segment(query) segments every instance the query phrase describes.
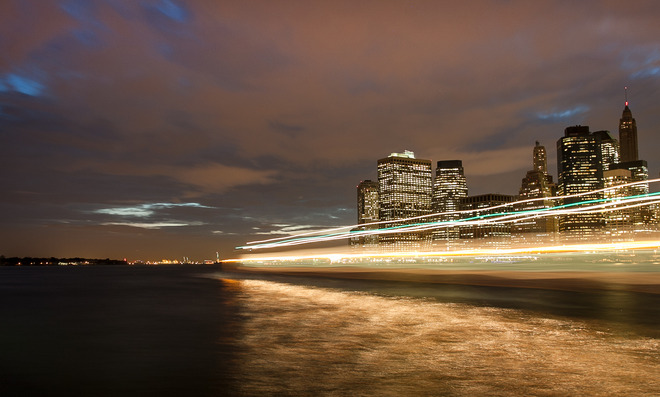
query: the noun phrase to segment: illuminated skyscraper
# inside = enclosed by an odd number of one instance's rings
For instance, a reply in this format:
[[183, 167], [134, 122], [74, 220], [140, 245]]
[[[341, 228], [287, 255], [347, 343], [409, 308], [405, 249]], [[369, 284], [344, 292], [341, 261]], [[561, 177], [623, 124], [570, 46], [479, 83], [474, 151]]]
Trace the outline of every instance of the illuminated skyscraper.
[[[631, 173], [631, 182], [644, 182], [648, 180], [648, 166], [646, 161], [639, 159], [638, 148], [637, 128], [636, 121], [632, 116], [627, 99], [627, 86], [625, 106], [619, 124], [620, 156], [621, 162], [612, 168], [616, 169], [629, 170]], [[645, 231], [649, 231], [649, 225], [655, 223], [655, 208], [647, 207], [641, 207], [636, 211], [634, 211], [632, 217], [633, 228], [636, 232]], [[641, 195], [649, 193], [649, 187], [648, 183], [641, 183], [630, 187], [630, 195]]]
[[461, 198], [467, 197], [468, 191], [465, 175], [461, 160], [446, 160], [437, 162], [436, 173], [433, 188], [433, 210], [436, 212], [446, 212], [459, 210]]
[[600, 147], [602, 160], [601, 162], [603, 171], [609, 170], [613, 165], [619, 163], [620, 159], [620, 154], [619, 142], [614, 138], [612, 136], [609, 131], [602, 130], [604, 131], [597, 131], [592, 133], [600, 138]]
[[[606, 232], [612, 240], [625, 240], [631, 238], [632, 225], [635, 211], [631, 209], [619, 209], [605, 212], [604, 217]], [[631, 186], [620, 186], [631, 182], [631, 171], [624, 169], [611, 169], [604, 171], [603, 175], [605, 190], [602, 198], [613, 200], [615, 203], [617, 200], [631, 195]]]
[[[380, 208], [379, 212], [381, 221], [394, 221], [407, 218], [431, 214], [432, 188], [432, 173], [431, 160], [417, 159], [412, 151], [404, 151], [404, 153], [393, 153], [388, 157], [378, 160], [378, 177]], [[429, 234], [411, 233], [391, 234], [384, 234], [380, 236], [380, 242], [386, 245], [393, 245], [399, 248], [428, 239]], [[384, 226], [395, 226], [411, 222], [390, 222]]]
[[[379, 218], [379, 191], [377, 182], [369, 180], [363, 180], [357, 187], [357, 221], [360, 226], [352, 230], [355, 232], [377, 229], [378, 225], [371, 223], [378, 222]], [[350, 240], [350, 244], [354, 246], [359, 246], [366, 247], [375, 246], [378, 242], [378, 235], [361, 235], [359, 234]]]
[[[552, 176], [547, 173], [547, 160], [545, 147], [536, 142], [533, 153], [533, 169], [527, 172], [526, 176], [522, 181], [521, 187], [519, 191], [519, 200], [539, 199], [538, 200], [530, 201], [515, 205], [515, 210], [520, 211], [537, 210], [554, 206], [555, 202], [549, 198], [555, 195], [556, 185], [553, 183]], [[518, 221], [512, 225], [512, 231], [518, 238], [522, 242], [536, 242], [553, 236], [557, 228], [557, 220], [553, 217], [543, 217]]]
[[602, 187], [602, 156], [600, 150], [600, 137], [591, 133], [588, 126], [574, 126], [565, 128], [565, 136], [557, 141], [557, 163], [558, 169], [559, 191], [559, 195], [568, 195], [585, 192], [598, 189]]
[[648, 180], [648, 166], [647, 161], [643, 160], [638, 160], [636, 161], [622, 162], [612, 166], [611, 169], [623, 169], [631, 171], [630, 182], [643, 182], [631, 187], [631, 194], [636, 195], [649, 194], [649, 187], [648, 183], [642, 183]]
[[[468, 189], [461, 160], [445, 160], [437, 162], [436, 172], [433, 187], [433, 198], [432, 202], [433, 212], [441, 214], [433, 219], [439, 221], [452, 221], [460, 219], [460, 214], [456, 213], [447, 213], [460, 210], [461, 199], [468, 196]], [[441, 228], [433, 233], [433, 240], [454, 239], [459, 239], [459, 232], [457, 227]]]
[[[566, 196], [601, 189], [603, 185], [602, 155], [600, 148], [600, 136], [590, 133], [588, 126], [573, 126], [565, 129], [565, 136], [557, 141], [558, 191], [559, 195]], [[559, 221], [559, 230], [570, 238], [589, 239], [595, 236], [604, 223], [601, 214], [594, 214], [575, 214], [562, 216]], [[565, 205], [599, 198], [603, 195], [597, 193], [576, 197], [566, 198], [562, 200]]]
[[[645, 160], [639, 160], [638, 151], [638, 145], [636, 120], [632, 117], [632, 113], [628, 106], [627, 95], [627, 86], [626, 89], [626, 96], [625, 107], [619, 123], [620, 157], [620, 164], [614, 167], [618, 169], [627, 169], [631, 171], [631, 181], [644, 181], [648, 180], [648, 166]], [[642, 184], [632, 187], [631, 194], [645, 194], [649, 193], [648, 184]]]
[[541, 145], [537, 140], [533, 152], [533, 171], [537, 171], [547, 175], [547, 156], [545, 147]]
[[378, 183], [370, 180], [363, 180], [357, 187], [357, 196], [358, 218], [357, 220], [358, 224], [377, 222], [379, 219], [379, 202]]
[[[630, 173], [630, 182], [641, 182], [630, 187], [629, 192], [630, 195], [643, 195], [649, 193], [648, 174], [648, 166], [646, 160], [639, 160], [635, 161], [623, 162], [613, 166], [612, 169], [621, 170], [628, 170]], [[655, 222], [656, 208], [648, 206], [642, 206], [632, 213], [632, 217], [633, 231], [640, 232], [650, 231], [649, 226]]]
[[619, 130], [620, 152], [621, 162], [629, 162], [638, 160], [638, 148], [637, 131], [636, 120], [632, 117], [632, 113], [628, 106], [627, 95], [627, 86], [626, 89], [626, 96], [625, 107], [623, 111], [622, 116], [619, 122]]

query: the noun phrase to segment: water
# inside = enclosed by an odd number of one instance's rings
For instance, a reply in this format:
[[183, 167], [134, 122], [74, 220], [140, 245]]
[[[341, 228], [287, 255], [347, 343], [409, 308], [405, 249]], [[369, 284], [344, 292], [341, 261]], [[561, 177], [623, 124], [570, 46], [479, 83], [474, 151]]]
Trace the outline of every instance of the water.
[[660, 395], [660, 295], [615, 289], [585, 292], [470, 286], [231, 273], [212, 266], [183, 267], [102, 267], [0, 268], [0, 395], [190, 396], [257, 395], [457, 395]]
[[236, 296], [219, 282], [199, 277], [204, 268], [191, 269], [160, 267], [121, 267], [0, 268], [0, 378], [0, 396], [65, 396], [219, 395], [234, 380], [232, 358], [237, 349], [236, 339], [239, 332]]

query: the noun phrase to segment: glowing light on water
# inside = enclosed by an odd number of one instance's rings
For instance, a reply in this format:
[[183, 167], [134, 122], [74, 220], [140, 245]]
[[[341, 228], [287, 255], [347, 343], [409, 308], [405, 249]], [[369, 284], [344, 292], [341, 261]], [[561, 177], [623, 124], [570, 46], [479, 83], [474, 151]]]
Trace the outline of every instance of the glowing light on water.
[[659, 340], [620, 334], [597, 322], [547, 317], [526, 311], [401, 297], [386, 297], [369, 294], [259, 280], [240, 280], [239, 301], [243, 320], [241, 346], [235, 364], [241, 376], [241, 390], [245, 395], [298, 393], [305, 395], [332, 394], [349, 389], [353, 395], [653, 395], [660, 393], [660, 381], [657, 375], [660, 369]]

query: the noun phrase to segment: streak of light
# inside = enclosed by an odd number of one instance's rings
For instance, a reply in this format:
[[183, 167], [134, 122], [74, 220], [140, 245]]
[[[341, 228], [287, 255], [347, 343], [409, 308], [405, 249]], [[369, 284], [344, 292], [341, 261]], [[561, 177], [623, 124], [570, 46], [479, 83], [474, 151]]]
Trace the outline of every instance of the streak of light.
[[244, 258], [226, 259], [222, 262], [229, 262], [242, 263], [272, 261], [325, 260], [332, 262], [339, 262], [343, 260], [358, 259], [403, 258], [458, 257], [465, 256], [498, 255], [541, 254], [562, 253], [595, 252], [654, 249], [660, 248], [660, 240], [650, 240], [646, 241], [636, 241], [601, 243], [525, 247], [509, 248], [496, 248], [466, 249], [450, 251], [415, 251], [371, 253], [360, 253], [336, 251], [326, 253], [321, 250], [304, 255], [284, 254], [275, 256], [261, 255], [250, 256]]
[[[442, 216], [453, 215], [459, 215], [484, 211], [490, 211], [536, 202], [540, 202], [556, 200], [563, 200], [614, 191], [624, 188], [629, 187], [660, 182], [660, 178], [617, 185], [601, 189], [569, 195], [527, 199], [498, 205], [480, 209], [462, 210], [428, 214], [414, 217], [368, 223], [343, 226], [301, 233], [293, 236], [289, 235], [285, 236], [247, 242], [245, 246], [235, 247], [238, 249], [257, 248], [259, 244], [298, 238], [320, 234], [329, 234], [344, 230], [349, 231], [357, 227], [363, 227], [378, 230], [375, 226], [394, 223], [409, 223], [413, 221]], [[566, 205], [580, 205], [592, 202], [591, 200]], [[615, 201], [625, 200], [627, 197], [622, 198], [616, 198], [602, 199]], [[490, 216], [498, 214], [490, 214]]]
[[[239, 249], [257, 249], [274, 248], [335, 240], [362, 236], [426, 231], [461, 226], [497, 225], [517, 222], [552, 216], [557, 216], [580, 213], [587, 214], [626, 210], [642, 206], [660, 204], [660, 192], [641, 195], [631, 196], [620, 198], [606, 198], [589, 200], [546, 208], [485, 214], [452, 221], [425, 222], [392, 226], [370, 230], [351, 230], [354, 226], [324, 230], [323, 232], [332, 232], [321, 235], [302, 234], [286, 238], [274, 239], [258, 242], [248, 243], [248, 245], [237, 247]], [[460, 211], [464, 213], [472, 213], [486, 210], [491, 211], [495, 208], [501, 208], [545, 199], [521, 200], [520, 201], [478, 210]], [[401, 223], [420, 218], [416, 217], [392, 221], [387, 223]], [[442, 214], [431, 214], [436, 217]], [[360, 227], [366, 227], [363, 223]], [[381, 224], [386, 222], [377, 222]]]

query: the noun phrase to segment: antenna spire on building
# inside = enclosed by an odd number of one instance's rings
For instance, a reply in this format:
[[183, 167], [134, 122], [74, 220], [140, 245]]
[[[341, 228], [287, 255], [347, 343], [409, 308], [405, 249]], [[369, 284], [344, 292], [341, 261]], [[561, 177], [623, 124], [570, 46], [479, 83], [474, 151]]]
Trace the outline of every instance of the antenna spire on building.
[[637, 130], [636, 122], [629, 107], [628, 108], [629, 103], [627, 99], [627, 87], [625, 87], [625, 106], [619, 124], [620, 162], [638, 161], [638, 153]]

